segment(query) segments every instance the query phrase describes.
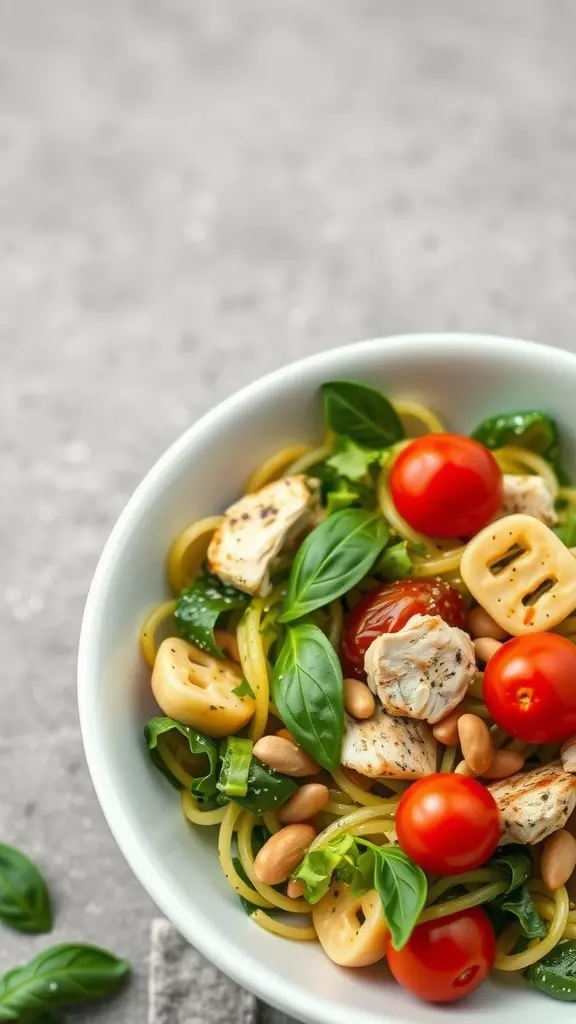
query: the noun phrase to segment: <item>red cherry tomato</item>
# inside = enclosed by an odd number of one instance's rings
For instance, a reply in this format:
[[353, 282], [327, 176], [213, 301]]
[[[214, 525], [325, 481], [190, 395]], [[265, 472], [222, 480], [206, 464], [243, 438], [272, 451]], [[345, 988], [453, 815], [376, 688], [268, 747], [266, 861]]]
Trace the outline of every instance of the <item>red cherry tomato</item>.
[[495, 722], [509, 734], [528, 743], [547, 744], [560, 742], [576, 731], [576, 646], [566, 638], [550, 633], [536, 633], [531, 635], [518, 637], [506, 642], [488, 661], [484, 674], [483, 691], [486, 704]]
[[421, 924], [416, 927], [406, 945], [400, 950], [394, 950], [389, 936], [387, 940], [387, 957], [390, 970], [399, 983], [424, 1000], [435, 1002], [451, 1002], [469, 995], [484, 981], [493, 965], [495, 957], [495, 935], [487, 914], [478, 906], [449, 916]]
[[443, 580], [402, 580], [376, 588], [368, 593], [347, 617], [344, 626], [341, 646], [343, 667], [346, 675], [364, 679], [364, 657], [373, 640], [384, 633], [399, 631], [414, 614], [439, 615], [451, 625], [465, 628], [466, 621], [465, 608], [460, 593]]
[[418, 780], [403, 795], [398, 805], [395, 821], [399, 844], [412, 860], [428, 872], [446, 876], [476, 869], [491, 857], [499, 843], [501, 834], [500, 814], [495, 801], [490, 792], [477, 780], [462, 775], [438, 773]]
[[502, 500], [502, 473], [493, 455], [479, 443], [463, 436], [447, 434], [430, 434], [416, 440], [403, 449], [393, 465], [390, 480], [392, 497], [397, 510], [409, 525], [427, 536], [447, 538], [470, 537], [490, 522], [499, 510]]

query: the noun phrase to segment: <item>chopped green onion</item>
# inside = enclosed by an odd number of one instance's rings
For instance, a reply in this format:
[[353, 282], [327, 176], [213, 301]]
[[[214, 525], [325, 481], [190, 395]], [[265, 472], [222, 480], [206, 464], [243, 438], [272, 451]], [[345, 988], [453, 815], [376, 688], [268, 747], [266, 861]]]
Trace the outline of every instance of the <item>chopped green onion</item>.
[[217, 785], [219, 790], [228, 798], [245, 797], [248, 790], [248, 778], [252, 757], [253, 744], [251, 740], [235, 737], [229, 737], [223, 750], [221, 771]]

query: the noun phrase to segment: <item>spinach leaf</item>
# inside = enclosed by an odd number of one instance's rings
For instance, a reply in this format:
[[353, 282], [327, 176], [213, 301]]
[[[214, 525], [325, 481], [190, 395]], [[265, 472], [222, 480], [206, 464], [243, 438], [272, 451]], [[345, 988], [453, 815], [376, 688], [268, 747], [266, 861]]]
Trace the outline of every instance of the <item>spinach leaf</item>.
[[563, 940], [552, 951], [525, 971], [524, 975], [531, 984], [541, 991], [555, 999], [570, 1002], [576, 1002], [576, 940]]
[[547, 929], [534, 904], [531, 894], [525, 886], [521, 887], [495, 901], [498, 907], [504, 912], [514, 915], [519, 921], [525, 934], [530, 938], [541, 937], [547, 934]]
[[554, 528], [554, 531], [557, 535], [567, 547], [572, 547], [576, 546], [576, 514], [570, 510], [567, 515], [565, 523]]
[[249, 777], [249, 770], [251, 765], [253, 744], [250, 739], [231, 736], [226, 739], [222, 754], [222, 760], [219, 778], [217, 784], [219, 791], [229, 798], [245, 797], [248, 791]]
[[404, 540], [390, 545], [386, 547], [373, 569], [374, 575], [380, 576], [387, 580], [393, 581], [407, 578], [411, 575], [413, 568], [413, 564], [408, 549], [408, 543]]
[[378, 449], [392, 444], [404, 438], [404, 431], [401, 421], [389, 400], [380, 392], [362, 383], [351, 381], [332, 381], [325, 383], [322, 387], [325, 417], [328, 427], [338, 435], [346, 437], [367, 448]]
[[556, 423], [548, 414], [535, 410], [495, 415], [485, 420], [472, 432], [472, 437], [490, 449], [494, 449], [508, 445], [524, 448], [541, 455], [554, 466], [558, 468], [560, 456], [560, 438]]
[[45, 882], [37, 867], [20, 851], [8, 845], [0, 844], [0, 922], [18, 931], [28, 933], [46, 933], [52, 930], [52, 914], [49, 893]]
[[362, 838], [358, 842], [373, 849], [375, 857], [374, 885], [381, 899], [384, 916], [390, 930], [394, 949], [402, 949], [410, 937], [426, 902], [428, 886], [426, 876], [422, 870], [408, 858], [400, 848], [395, 846], [377, 847]]
[[371, 513], [364, 510], [350, 508], [330, 516], [311, 532], [300, 547], [293, 563], [286, 602], [286, 607], [280, 618], [280, 622], [291, 622], [343, 595], [358, 583], [369, 571], [388, 540], [389, 532], [387, 525], [380, 513]]
[[337, 451], [326, 460], [326, 464], [336, 470], [339, 475], [353, 482], [360, 482], [365, 480], [372, 466], [378, 462], [382, 454], [380, 450], [369, 450], [361, 448], [348, 438], [339, 440]]
[[265, 813], [283, 805], [296, 791], [297, 785], [292, 778], [278, 773], [264, 765], [257, 757], [253, 756], [248, 770], [247, 789], [245, 796], [233, 796], [233, 801], [251, 813], [256, 814]]
[[175, 608], [174, 615], [182, 637], [200, 649], [222, 659], [226, 656], [224, 652], [217, 644], [213, 633], [219, 617], [222, 613], [245, 607], [251, 601], [249, 596], [224, 583], [217, 577], [205, 572], [188, 588], [182, 592]]
[[105, 996], [117, 987], [129, 970], [129, 964], [104, 950], [89, 946], [72, 944], [56, 946], [39, 954], [27, 965], [8, 972], [0, 981], [0, 1021], [27, 1021], [36, 1019], [42, 1014], [58, 1008], [99, 998]]
[[514, 844], [507, 847], [491, 859], [488, 866], [499, 869], [509, 882], [506, 894], [511, 892], [524, 884], [532, 876], [532, 862], [524, 847], [518, 844]]
[[152, 762], [169, 780], [175, 787], [181, 789], [182, 785], [173, 775], [163, 760], [158, 749], [158, 737], [175, 730], [187, 740], [190, 751], [193, 755], [205, 755], [207, 759], [207, 770], [205, 774], [195, 779], [191, 787], [192, 792], [199, 804], [207, 803], [217, 794], [218, 751], [216, 744], [213, 740], [197, 732], [190, 727], [182, 724], [173, 719], [165, 717], [157, 717], [148, 721], [144, 730], [144, 735]]
[[293, 874], [292, 878], [302, 881], [305, 887], [304, 892], [304, 897], [310, 904], [316, 904], [326, 893], [330, 886], [333, 873], [336, 872], [338, 879], [344, 883], [349, 884], [352, 876], [346, 872], [340, 873], [340, 868], [349, 867], [354, 872], [359, 852], [354, 838], [347, 833], [336, 837], [324, 846], [309, 852]]
[[333, 647], [319, 628], [311, 624], [303, 624], [289, 628], [273, 672], [271, 684], [272, 698], [284, 723], [302, 747], [324, 767], [329, 770], [339, 766], [344, 722], [342, 668]]

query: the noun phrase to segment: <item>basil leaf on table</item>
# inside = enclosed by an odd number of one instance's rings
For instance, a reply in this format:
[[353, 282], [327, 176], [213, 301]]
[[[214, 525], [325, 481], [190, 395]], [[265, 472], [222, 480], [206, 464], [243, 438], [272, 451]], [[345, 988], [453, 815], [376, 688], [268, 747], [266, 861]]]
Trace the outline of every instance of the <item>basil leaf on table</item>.
[[188, 744], [191, 754], [196, 755], [205, 755], [207, 759], [207, 770], [204, 775], [194, 779], [191, 790], [199, 804], [207, 803], [217, 794], [218, 759], [218, 749], [216, 743], [211, 739], [197, 732], [190, 727], [166, 717], [156, 717], [149, 720], [145, 725], [144, 732], [146, 742], [152, 762], [168, 779], [176, 788], [181, 789], [182, 785], [175, 777], [165, 763], [158, 748], [158, 741], [160, 737], [174, 730], [184, 737]]
[[326, 423], [337, 435], [344, 436], [365, 447], [375, 449], [386, 447], [404, 438], [404, 431], [401, 421], [389, 400], [379, 391], [359, 382], [345, 380], [326, 382], [321, 389], [323, 397]]
[[39, 870], [22, 852], [8, 845], [0, 844], [0, 922], [23, 933], [46, 933], [52, 930], [52, 914], [49, 893], [45, 882]]
[[56, 946], [39, 954], [27, 965], [8, 972], [0, 981], [0, 1021], [27, 1021], [36, 1019], [42, 1014], [61, 1007], [93, 1000], [107, 995], [118, 986], [129, 970], [129, 964], [104, 950], [84, 945], [69, 944]]
[[417, 865], [413, 863], [401, 849], [394, 846], [378, 847], [360, 838], [359, 843], [372, 849], [375, 855], [374, 878], [374, 885], [380, 897], [386, 922], [390, 930], [393, 948], [397, 950], [402, 949], [407, 942], [425, 905], [428, 889], [426, 875]]
[[545, 923], [539, 914], [529, 891], [525, 886], [522, 886], [495, 901], [498, 908], [504, 912], [515, 916], [521, 924], [524, 933], [528, 938], [543, 937], [548, 933]]
[[284, 643], [273, 671], [271, 683], [272, 698], [284, 724], [294, 736], [299, 744], [325, 768], [329, 770], [339, 766], [344, 723], [343, 679], [341, 666], [333, 647], [319, 628], [311, 624], [302, 624], [288, 628]]
[[524, 976], [535, 987], [551, 997], [561, 1001], [576, 1002], [576, 940], [562, 940], [553, 950], [540, 960], [525, 970]]
[[409, 578], [413, 570], [413, 564], [409, 553], [407, 541], [404, 540], [387, 546], [378, 560], [373, 569], [373, 573], [388, 581], [392, 581]]
[[225, 659], [225, 653], [216, 643], [214, 632], [219, 616], [223, 613], [246, 607], [250, 600], [249, 596], [224, 583], [217, 577], [205, 572], [190, 587], [183, 591], [177, 602], [174, 615], [182, 637], [200, 649], [218, 658]]
[[232, 797], [233, 802], [253, 814], [264, 814], [281, 806], [297, 791], [297, 785], [292, 778], [278, 773], [264, 765], [257, 757], [253, 756], [248, 772], [247, 789], [246, 795]]
[[387, 524], [379, 512], [374, 513], [359, 509], [349, 508], [330, 516], [312, 531], [300, 546], [292, 566], [285, 609], [280, 618], [280, 622], [291, 622], [327, 604], [346, 593], [368, 574], [378, 556], [388, 541], [389, 531]]
[[490, 860], [488, 866], [500, 870], [508, 882], [508, 887], [505, 894], [513, 891], [526, 882], [532, 876], [532, 862], [524, 847], [514, 844], [507, 847]]

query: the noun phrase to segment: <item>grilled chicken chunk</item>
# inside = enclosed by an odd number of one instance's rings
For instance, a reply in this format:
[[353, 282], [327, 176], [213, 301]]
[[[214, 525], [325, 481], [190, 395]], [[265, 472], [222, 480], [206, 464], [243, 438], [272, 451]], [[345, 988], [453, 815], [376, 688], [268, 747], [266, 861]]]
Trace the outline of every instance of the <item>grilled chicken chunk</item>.
[[254, 494], [246, 495], [227, 510], [224, 522], [216, 531], [208, 549], [207, 557], [210, 569], [226, 583], [254, 596], [264, 596], [270, 592], [270, 568], [276, 556], [296, 538], [316, 524], [319, 508], [319, 482], [301, 474], [272, 482]]
[[425, 723], [388, 715], [383, 709], [379, 708], [370, 719], [359, 721], [345, 715], [345, 731], [342, 748], [341, 761], [343, 765], [371, 778], [390, 777], [408, 779], [417, 779], [436, 772], [437, 744]]
[[557, 761], [543, 767], [520, 773], [492, 784], [487, 787], [496, 801], [501, 812], [503, 829], [502, 843], [536, 844], [564, 826], [576, 806], [576, 777], [564, 771], [561, 764]]
[[558, 518], [555, 511], [553, 495], [547, 483], [542, 477], [534, 475], [525, 475], [503, 474], [503, 492], [502, 507], [498, 517], [521, 513], [533, 516], [548, 526], [552, 526], [557, 523]]
[[374, 640], [365, 655], [365, 667], [370, 687], [390, 714], [425, 720], [432, 724], [439, 722], [461, 702], [474, 678], [476, 669], [475, 653], [471, 639], [462, 629], [448, 625], [440, 616], [414, 615], [399, 632], [383, 634]]

